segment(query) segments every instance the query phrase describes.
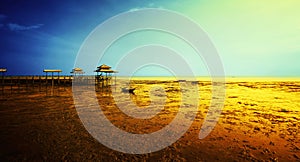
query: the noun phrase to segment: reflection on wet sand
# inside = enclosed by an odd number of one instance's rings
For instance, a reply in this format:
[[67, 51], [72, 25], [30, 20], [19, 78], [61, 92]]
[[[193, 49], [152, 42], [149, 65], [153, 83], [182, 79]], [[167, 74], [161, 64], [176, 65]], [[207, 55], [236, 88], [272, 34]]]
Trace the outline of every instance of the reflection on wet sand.
[[[183, 83], [187, 85], [198, 84], [200, 96], [190, 96], [190, 103], [185, 104], [192, 106], [196, 97], [199, 101], [199, 112], [192, 112], [187, 109], [183, 112], [187, 118], [193, 113], [197, 113], [195, 120], [185, 135], [172, 145], [158, 152], [140, 155], [124, 154], [110, 149], [97, 142], [85, 129], [77, 115], [74, 105], [71, 87], [60, 87], [56, 94], [52, 96], [41, 94], [37, 91], [5, 93], [0, 94], [1, 133], [0, 137], [1, 149], [0, 160], [68, 160], [137, 161], [149, 160], [168, 161], [174, 160], [179, 161], [214, 161], [218, 160], [225, 161], [295, 161], [300, 160], [300, 82], [292, 80], [247, 80], [228, 80], [226, 86], [226, 95], [225, 106], [222, 112], [221, 117], [213, 131], [204, 139], [200, 140], [198, 137], [199, 131], [211, 103], [211, 83], [207, 81], [193, 82], [187, 80]], [[161, 129], [171, 122], [177, 114], [182, 96], [178, 81], [161, 80], [133, 80], [128, 87], [119, 82], [119, 87], [134, 88], [134, 94], [123, 92], [121, 88], [112, 87], [96, 92], [99, 105], [109, 120], [117, 127], [128, 132], [139, 134], [150, 133]], [[115, 102], [116, 98], [126, 110], [134, 106], [144, 109], [151, 104], [151, 99], [157, 100], [162, 99], [165, 103], [163, 110], [150, 119], [137, 119], [129, 116], [120, 110]], [[130, 101], [121, 96], [125, 95], [129, 95]], [[145, 114], [153, 112], [145, 110]], [[183, 89], [184, 92], [192, 89]], [[155, 106], [149, 108], [156, 110]]]

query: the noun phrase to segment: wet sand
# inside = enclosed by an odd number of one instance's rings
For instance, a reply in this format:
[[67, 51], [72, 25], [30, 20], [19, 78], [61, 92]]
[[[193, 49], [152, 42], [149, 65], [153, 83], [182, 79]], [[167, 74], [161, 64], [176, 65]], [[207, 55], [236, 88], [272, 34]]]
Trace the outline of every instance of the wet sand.
[[[28, 91], [6, 91], [0, 94], [0, 117], [1, 123], [0, 144], [0, 161], [8, 161], [81, 161], [85, 160], [100, 161], [300, 161], [300, 82], [296, 80], [281, 79], [275, 80], [256, 79], [232, 79], [227, 81], [225, 106], [217, 125], [207, 137], [203, 139], [198, 138], [200, 128], [207, 113], [211, 100], [211, 83], [207, 81], [198, 82], [200, 97], [199, 111], [189, 130], [177, 142], [166, 148], [156, 152], [146, 154], [136, 155], [121, 153], [108, 148], [98, 142], [86, 131], [77, 114], [73, 100], [72, 87], [58, 87], [52, 93], [36, 90]], [[150, 98], [149, 93], [152, 85], [157, 85], [163, 87], [167, 96], [165, 109], [152, 119], [146, 120], [135, 119], [125, 115], [116, 106], [110, 91], [106, 90], [97, 92], [98, 102], [108, 119], [117, 127], [128, 132], [141, 134], [153, 132], [161, 129], [173, 120], [179, 108], [181, 95], [178, 82], [147, 80], [136, 80], [129, 86], [136, 89], [135, 95], [131, 95], [131, 101], [121, 101], [129, 109], [134, 103], [142, 108], [150, 104]], [[122, 90], [118, 88], [116, 94], [123, 94]], [[187, 85], [196, 83], [186, 81]]]

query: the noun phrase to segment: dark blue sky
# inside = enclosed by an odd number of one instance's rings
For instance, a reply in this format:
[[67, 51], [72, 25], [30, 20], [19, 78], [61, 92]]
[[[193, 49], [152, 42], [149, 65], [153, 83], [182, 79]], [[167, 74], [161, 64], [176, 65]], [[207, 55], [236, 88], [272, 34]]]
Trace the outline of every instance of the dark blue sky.
[[0, 3], [0, 63], [0, 67], [7, 68], [9, 75], [30, 74], [42, 74], [43, 69], [62, 69], [64, 74], [68, 74], [73, 67], [76, 56], [81, 44], [90, 32], [99, 24], [110, 17], [136, 7], [143, 7], [144, 1], [118, 1], [114, 0], [86, 1], [82, 1], [66, 0], [62, 1], [42, 0], [33, 0], [29, 1], [15, 0], [2, 0]]

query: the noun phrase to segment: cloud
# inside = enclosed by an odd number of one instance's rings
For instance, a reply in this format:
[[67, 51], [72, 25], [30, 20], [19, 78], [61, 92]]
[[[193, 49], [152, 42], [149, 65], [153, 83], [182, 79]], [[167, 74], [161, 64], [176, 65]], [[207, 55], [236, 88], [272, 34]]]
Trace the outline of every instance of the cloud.
[[144, 8], [142, 8], [132, 8], [128, 11], [131, 12], [137, 11], [142, 9]]
[[38, 24], [29, 26], [25, 26], [14, 23], [8, 23], [7, 25], [10, 30], [13, 31], [22, 31], [36, 29], [40, 28], [40, 27], [44, 25], [42, 24]]
[[43, 26], [43, 24], [39, 24], [28, 26], [20, 25], [16, 23], [6, 23], [5, 20], [7, 17], [6, 15], [0, 13], [0, 30], [2, 27], [2, 29], [6, 28], [4, 29], [8, 29], [12, 31], [22, 31], [36, 29], [41, 28], [39, 27]]
[[135, 7], [128, 10], [128, 12], [132, 12], [145, 9], [154, 8], [163, 9], [165, 8], [161, 6], [157, 6], [157, 5], [153, 3], [149, 3], [149, 4], [143, 7]]

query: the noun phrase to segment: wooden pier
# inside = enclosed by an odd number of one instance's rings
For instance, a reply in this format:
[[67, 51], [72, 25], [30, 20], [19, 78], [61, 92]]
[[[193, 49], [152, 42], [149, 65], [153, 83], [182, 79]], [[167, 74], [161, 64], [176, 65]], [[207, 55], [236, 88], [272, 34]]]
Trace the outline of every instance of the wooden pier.
[[13, 92], [36, 91], [45, 91], [53, 89], [57, 89], [62, 88], [71, 87], [75, 80], [76, 78], [76, 82], [83, 86], [87, 85], [91, 86], [92, 85], [96, 86], [96, 90], [99, 89], [107, 87], [115, 84], [112, 80], [113, 76], [103, 76], [85, 75], [78, 77], [71, 75], [50, 75], [52, 76], [44, 75], [36, 75], [32, 76], [2, 76], [1, 79], [0, 83], [1, 91], [0, 93], [8, 92], [15, 93]]
[[[113, 80], [112, 82], [113, 74], [118, 72], [111, 69], [111, 67], [104, 64], [100, 65], [102, 66], [97, 67], [96, 73], [96, 75], [83, 75], [85, 72], [80, 68], [74, 68], [70, 73], [73, 75], [59, 75], [63, 71], [59, 69], [45, 69], [42, 71], [46, 74], [37, 76], [36, 75], [28, 76], [14, 76], [4, 75], [8, 70], [4, 68], [0, 68], [1, 78], [0, 85], [2, 94], [8, 91], [12, 93], [16, 91], [19, 92], [24, 91], [28, 92], [29, 91], [36, 91], [37, 88], [40, 92], [45, 90], [47, 93], [50, 88], [52, 95], [55, 88], [59, 90], [62, 86], [64, 89], [68, 86], [72, 86], [74, 84], [77, 86], [95, 86], [96, 91], [104, 88], [113, 85]], [[116, 84], [116, 75], [114, 75], [114, 84]]]

